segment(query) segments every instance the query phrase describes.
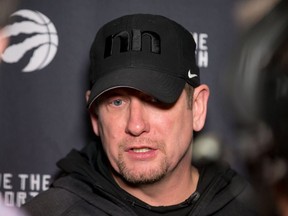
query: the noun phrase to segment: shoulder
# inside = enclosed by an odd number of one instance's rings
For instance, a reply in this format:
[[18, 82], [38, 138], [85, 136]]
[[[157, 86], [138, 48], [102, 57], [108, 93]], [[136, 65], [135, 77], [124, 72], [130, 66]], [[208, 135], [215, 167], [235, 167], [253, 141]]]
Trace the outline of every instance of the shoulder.
[[78, 187], [79, 192], [81, 190], [85, 191], [88, 187], [83, 183], [72, 178], [63, 178], [55, 182], [52, 187], [45, 191], [41, 193], [37, 196], [22, 206], [23, 210], [29, 214], [29, 216], [69, 216], [88, 215], [92, 215], [91, 212], [93, 212], [97, 215], [106, 215], [101, 211], [99, 210], [98, 214], [97, 213], [98, 210], [90, 204], [78, 194], [73, 191], [73, 187]]
[[[201, 181], [199, 184], [200, 194], [202, 194], [202, 205], [205, 206], [206, 204], [205, 212], [216, 216], [218, 212], [220, 216], [221, 215], [239, 215], [248, 216], [257, 215], [256, 200], [255, 192], [248, 181], [234, 170], [230, 168], [228, 164], [213, 164], [203, 168], [202, 173], [200, 177]], [[208, 202], [210, 204], [207, 206]]]
[[76, 196], [68, 191], [61, 188], [51, 188], [46, 191], [40, 194], [33, 199], [27, 202], [22, 208], [32, 216], [45, 216], [52, 215], [56, 216], [65, 215], [65, 212], [74, 207], [80, 203], [80, 198]]
[[28, 202], [23, 206], [24, 210], [31, 216], [80, 216], [78, 215], [84, 216], [95, 215], [99, 216], [112, 215], [121, 215], [125, 216], [130, 215], [135, 215], [131, 209], [120, 201], [113, 198], [103, 190], [101, 191], [81, 180], [70, 176], [65, 177], [61, 178], [54, 182], [51, 188], [35, 197], [35, 198]]

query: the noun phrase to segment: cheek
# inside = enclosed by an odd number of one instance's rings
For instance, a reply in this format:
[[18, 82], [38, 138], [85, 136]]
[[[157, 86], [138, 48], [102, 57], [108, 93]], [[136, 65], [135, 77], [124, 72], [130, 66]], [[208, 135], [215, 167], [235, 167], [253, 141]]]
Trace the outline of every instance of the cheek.
[[184, 135], [188, 133], [189, 135], [193, 130], [193, 115], [191, 110], [181, 109], [178, 111], [165, 113], [164, 115], [159, 113], [158, 115], [155, 115], [154, 121], [155, 125], [158, 125], [161, 130], [165, 133], [172, 135], [178, 135], [178, 137]]
[[112, 135], [109, 134], [113, 134], [113, 133], [106, 129], [104, 134], [103, 130], [101, 130], [101, 136], [102, 145], [107, 157], [110, 162], [111, 166], [117, 171], [118, 171], [118, 168], [117, 163], [119, 155], [118, 142]]
[[[190, 146], [193, 134], [193, 122], [192, 111], [182, 110], [176, 114], [175, 113], [171, 113], [163, 118], [159, 120], [159, 127], [161, 131], [162, 136], [166, 141], [166, 143], [170, 143], [167, 146], [167, 151], [169, 151], [175, 153], [180, 150], [179, 155], [183, 151]], [[191, 119], [190, 121], [188, 120]]]
[[117, 132], [114, 130], [118, 128], [114, 126], [116, 125], [114, 124], [109, 124], [109, 121], [105, 120], [107, 119], [99, 119], [98, 124], [99, 133], [102, 143], [104, 149], [107, 154], [112, 154], [109, 152], [112, 152], [113, 148], [111, 147], [116, 146], [116, 138]]
[[123, 120], [117, 116], [110, 115], [104, 110], [106, 109], [101, 107], [99, 110], [99, 116], [98, 125], [100, 136], [105, 142], [116, 139], [119, 135], [119, 131], [121, 130], [121, 122], [123, 125]]

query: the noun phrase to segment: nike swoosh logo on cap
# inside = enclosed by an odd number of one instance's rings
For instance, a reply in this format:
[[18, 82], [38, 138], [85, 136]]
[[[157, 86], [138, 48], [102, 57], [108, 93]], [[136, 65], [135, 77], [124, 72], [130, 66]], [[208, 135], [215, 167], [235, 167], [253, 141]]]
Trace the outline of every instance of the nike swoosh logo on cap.
[[192, 74], [190, 70], [188, 72], [188, 77], [191, 79], [198, 76], [197, 74]]

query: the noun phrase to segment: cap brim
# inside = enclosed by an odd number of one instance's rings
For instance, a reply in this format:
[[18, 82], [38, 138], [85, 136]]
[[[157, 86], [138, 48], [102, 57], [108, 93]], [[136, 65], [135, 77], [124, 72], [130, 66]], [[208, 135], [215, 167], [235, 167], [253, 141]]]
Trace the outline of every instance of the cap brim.
[[176, 102], [180, 95], [183, 89], [185, 84], [185, 80], [180, 78], [175, 78], [175, 76], [170, 76], [166, 73], [145, 69], [133, 68], [126, 68], [124, 69], [116, 70], [112, 72], [107, 73], [108, 75], [104, 76], [98, 80], [92, 87], [90, 96], [88, 102], [88, 107], [90, 107], [97, 98], [104, 93], [112, 89], [123, 87], [131, 88], [136, 89], [143, 92], [156, 98], [160, 101], [164, 103], [171, 104]]

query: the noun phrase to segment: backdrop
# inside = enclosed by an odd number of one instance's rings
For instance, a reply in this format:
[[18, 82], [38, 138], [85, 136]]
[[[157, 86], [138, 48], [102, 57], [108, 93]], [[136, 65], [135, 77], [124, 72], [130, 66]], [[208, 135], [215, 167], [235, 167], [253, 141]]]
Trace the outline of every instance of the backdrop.
[[204, 131], [219, 134], [225, 134], [227, 129], [225, 123], [227, 116], [222, 114], [221, 99], [221, 92], [218, 86], [221, 71], [225, 70], [238, 36], [233, 14], [237, 1], [225, 0], [218, 1], [204, 0], [120, 0], [68, 0], [23, 0], [10, 18], [10, 24], [6, 26], [6, 34], [11, 38], [10, 43], [2, 55], [0, 74], [0, 188], [1, 196], [6, 205], [19, 206], [41, 191], [47, 189], [57, 171], [55, 163], [73, 148], [80, 149], [90, 140], [92, 135], [85, 102], [85, 92], [88, 88], [89, 54], [89, 49], [95, 34], [100, 27], [108, 21], [122, 15], [134, 13], [149, 13], [160, 14], [173, 19], [183, 25], [193, 34], [197, 44], [197, 61], [201, 72], [202, 82], [208, 84], [211, 89], [207, 124]]

